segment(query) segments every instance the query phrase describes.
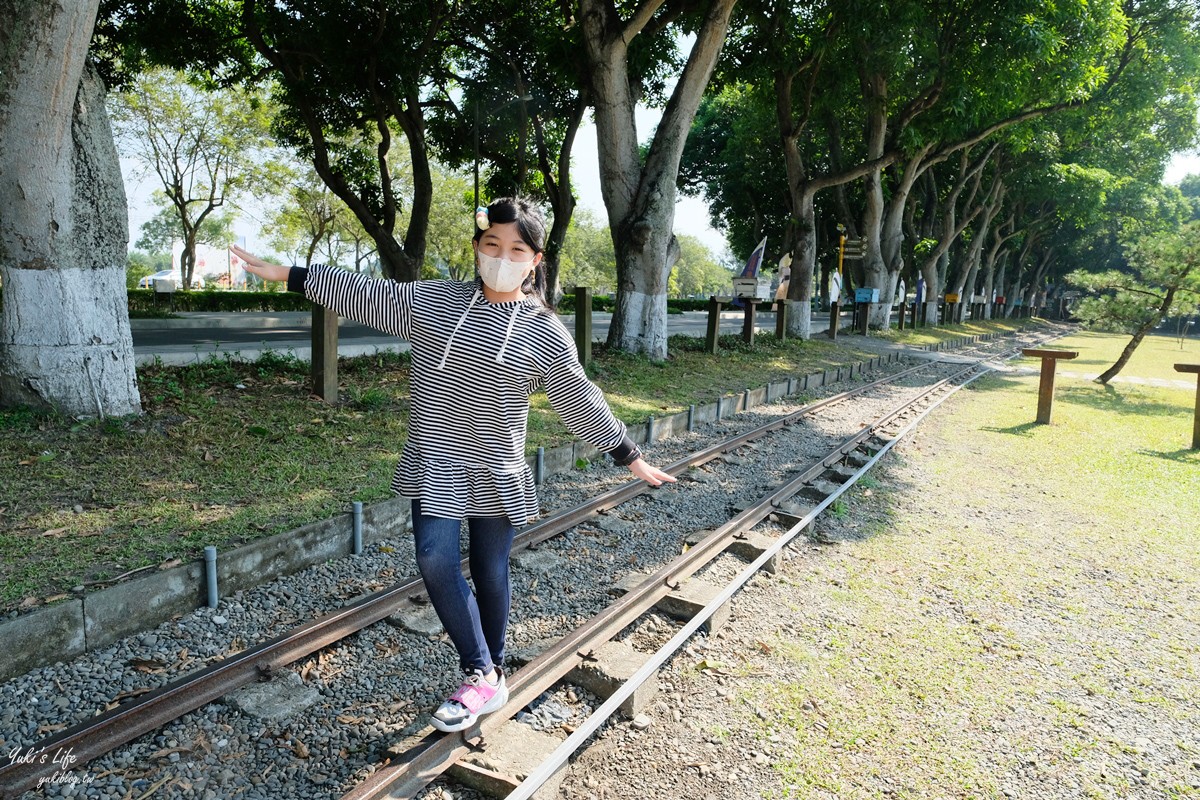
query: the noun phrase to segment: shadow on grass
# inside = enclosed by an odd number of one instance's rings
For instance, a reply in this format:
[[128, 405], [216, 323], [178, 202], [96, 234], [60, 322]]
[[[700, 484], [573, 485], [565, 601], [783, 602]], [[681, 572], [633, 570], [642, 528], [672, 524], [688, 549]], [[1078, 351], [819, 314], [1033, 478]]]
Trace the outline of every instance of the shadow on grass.
[[1174, 451], [1160, 451], [1145, 449], [1141, 449], [1136, 451], [1139, 455], [1143, 455], [1184, 464], [1200, 466], [1200, 450], [1188, 448], [1184, 448]]
[[989, 432], [1020, 436], [1028, 438], [1033, 436], [1035, 428], [1044, 427], [1041, 423], [1033, 422], [1029, 422], [1011, 426], [1004, 428], [988, 426], [983, 426], [981, 430]]
[[1127, 387], [1118, 388], [1111, 385], [1095, 384], [1091, 386], [1075, 386], [1069, 385], [1056, 388], [1055, 395], [1056, 401], [1089, 407], [1104, 412], [1135, 416], [1158, 416], [1167, 417], [1185, 414], [1189, 410], [1182, 406], [1151, 399], [1136, 389], [1131, 390]]

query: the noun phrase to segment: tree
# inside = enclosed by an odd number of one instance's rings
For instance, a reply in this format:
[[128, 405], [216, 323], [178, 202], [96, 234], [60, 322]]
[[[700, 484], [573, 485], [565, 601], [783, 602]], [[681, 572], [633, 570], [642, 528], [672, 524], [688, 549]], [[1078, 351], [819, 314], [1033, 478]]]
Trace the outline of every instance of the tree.
[[616, 259], [609, 228], [598, 224], [594, 215], [590, 211], [582, 210], [574, 214], [566, 236], [560, 259], [561, 286], [567, 291], [579, 286], [591, 288], [595, 295], [613, 294], [617, 281]]
[[[405, 0], [288, 0], [270, 3], [247, 0], [199, 4], [188, 0], [105, 0], [102, 18], [104, 65], [118, 77], [151, 64], [185, 68], [205, 76], [211, 83], [256, 85], [271, 80], [271, 96], [278, 108], [273, 129], [278, 139], [311, 162], [323, 181], [344, 202], [374, 241], [385, 276], [402, 280], [416, 280], [424, 260], [427, 228], [433, 191], [426, 114], [430, 106], [447, 102], [440, 94], [452, 76], [447, 63], [452, 26], [462, 9], [458, 2]], [[395, 143], [405, 140], [410, 176], [401, 186], [394, 179]], [[402, 241], [397, 238], [397, 224], [403, 215], [408, 221]], [[407, 214], [401, 204], [409, 191]]]
[[138, 250], [129, 251], [127, 259], [126, 278], [126, 289], [136, 289], [140, 280], [159, 271], [171, 269], [171, 261], [169, 253], [156, 252], [148, 253]]
[[582, 46], [579, 25], [561, 25], [560, 0], [523, 0], [483, 0], [461, 19], [461, 37], [454, 60], [462, 96], [456, 101], [455, 92], [444, 92], [446, 102], [431, 110], [429, 131], [445, 164], [460, 169], [482, 166], [481, 201], [518, 193], [548, 202], [551, 210], [543, 260], [551, 305], [557, 304], [560, 287], [560, 256], [575, 209], [575, 199], [570, 179], [570, 161], [575, 138], [588, 104], [586, 72], [578, 54]]
[[1068, 281], [1097, 294], [1082, 300], [1074, 312], [1090, 326], [1132, 333], [1131, 339], [1115, 363], [1096, 378], [1097, 382], [1106, 384], [1121, 371], [1146, 335], [1165, 318], [1195, 312], [1200, 308], [1200, 222], [1192, 221], [1171, 233], [1145, 236], [1128, 247], [1131, 270], [1126, 272], [1112, 271], [1101, 273], [1074, 272], [1068, 277]]
[[472, 187], [467, 177], [433, 162], [431, 169], [434, 176], [434, 191], [431, 203], [427, 243], [427, 255], [423, 277], [448, 277], [455, 280], [473, 280], [475, 273], [473, 248], [471, 244], [474, 216], [464, 213], [471, 203]]
[[141, 412], [125, 298], [125, 247], [128, 239], [126, 203], [119, 164], [104, 106], [105, 87], [87, 60], [87, 48], [98, 9], [96, 0], [67, 3], [0, 0], [0, 155], [0, 279], [5, 289], [0, 321], [0, 404], [51, 407], [69, 415], [127, 415]]
[[679, 252], [673, 232], [677, 174], [687, 133], [723, 44], [735, 0], [711, 0], [696, 7], [694, 43], [646, 152], [639, 150], [635, 121], [637, 60], [636, 39], [664, 28], [684, 12], [686, 4], [654, 0], [643, 0], [624, 18], [613, 0], [579, 0], [585, 55], [589, 76], [589, 96], [595, 113], [602, 192], [617, 257], [618, 286], [617, 305], [608, 334], [608, 344], [618, 349], [647, 354], [659, 360], [667, 356], [666, 296], [669, 271]]
[[[183, 239], [177, 211], [175, 207], [162, 192], [155, 191], [153, 199], [160, 210], [140, 227], [141, 233], [134, 246], [149, 253], [164, 254], [170, 255], [174, 243]], [[235, 238], [233, 233], [234, 215], [228, 210], [221, 213], [210, 214], [201, 222], [196, 231], [195, 242], [221, 248]]]
[[265, 106], [257, 97], [233, 90], [203, 90], [189, 83], [182, 74], [158, 68], [141, 75], [128, 90], [112, 97], [112, 111], [119, 139], [142, 168], [155, 174], [161, 183], [161, 190], [174, 212], [183, 243], [180, 270], [185, 290], [192, 284], [196, 261], [196, 247], [204, 221], [243, 190], [261, 183], [267, 172], [262, 167], [270, 142], [267, 136], [269, 117]]
[[682, 193], [704, 197], [712, 225], [724, 233], [733, 252], [747, 257], [765, 234], [781, 241], [791, 213], [789, 189], [785, 170], [780, 169], [783, 153], [775, 133], [776, 123], [772, 99], [760, 84], [738, 82], [721, 86], [705, 95], [692, 124], [681, 162], [678, 185]]
[[697, 296], [704, 297], [721, 293], [730, 285], [734, 274], [718, 262], [708, 247], [695, 237], [687, 235], [679, 235], [680, 255], [671, 272], [669, 287], [671, 295], [687, 297]]
[[288, 255], [293, 263], [309, 267], [320, 254], [322, 263], [341, 264], [343, 247], [338, 238], [339, 225], [344, 224], [348, 211], [311, 168], [300, 167], [290, 173], [284, 201], [268, 217], [264, 232], [268, 237], [268, 245], [277, 251]]

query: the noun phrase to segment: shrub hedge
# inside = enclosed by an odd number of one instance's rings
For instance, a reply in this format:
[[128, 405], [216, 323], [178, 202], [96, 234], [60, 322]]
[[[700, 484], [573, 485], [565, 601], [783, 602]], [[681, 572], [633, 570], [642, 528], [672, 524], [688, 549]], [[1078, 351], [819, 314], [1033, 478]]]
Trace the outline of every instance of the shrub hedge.
[[[311, 303], [302, 295], [286, 292], [253, 291], [200, 290], [196, 291], [177, 291], [173, 293], [171, 303], [177, 312], [224, 312], [247, 311], [259, 312], [282, 311], [302, 311], [311, 308]], [[166, 305], [164, 300], [156, 301], [153, 289], [128, 289], [128, 302], [131, 315], [156, 312]]]

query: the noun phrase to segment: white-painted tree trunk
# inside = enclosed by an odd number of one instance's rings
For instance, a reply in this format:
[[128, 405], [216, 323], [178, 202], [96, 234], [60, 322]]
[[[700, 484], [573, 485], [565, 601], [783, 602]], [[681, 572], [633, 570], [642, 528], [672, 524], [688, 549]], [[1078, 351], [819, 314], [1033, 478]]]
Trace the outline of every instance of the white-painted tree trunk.
[[629, 20], [622, 20], [612, 0], [581, 0], [582, 26], [597, 134], [601, 185], [617, 259], [618, 298], [606, 342], [616, 349], [644, 353], [657, 361], [667, 357], [666, 295], [669, 272], [679, 254], [673, 228], [678, 168], [687, 134], [723, 43], [735, 0], [710, 0], [683, 71], [675, 87], [643, 162], [639, 152], [630, 79], [627, 44], [650, 20], [658, 3], [641, 4]]
[[940, 321], [938, 315], [939, 302], [935, 301], [928, 301], [924, 303], [925, 311], [925, 324], [929, 326], [934, 326], [938, 325]]
[[803, 340], [809, 340], [812, 336], [812, 326], [811, 301], [801, 301], [787, 300], [787, 334]]
[[3, 281], [3, 309], [0, 315], [0, 404], [51, 407], [76, 416], [140, 414], [125, 290], [125, 248], [128, 237], [126, 203], [119, 165], [104, 105], [105, 89], [95, 72], [85, 63], [99, 0], [62, 3], [43, 0], [17, 4], [16, 19], [7, 20], [0, 36], [0, 216], [0, 277]]
[[788, 291], [787, 333], [804, 341], [811, 338], [811, 302], [816, 264], [816, 232], [814, 198], [815, 192], [806, 187], [794, 190], [792, 200], [796, 231], [792, 254], [791, 275]]

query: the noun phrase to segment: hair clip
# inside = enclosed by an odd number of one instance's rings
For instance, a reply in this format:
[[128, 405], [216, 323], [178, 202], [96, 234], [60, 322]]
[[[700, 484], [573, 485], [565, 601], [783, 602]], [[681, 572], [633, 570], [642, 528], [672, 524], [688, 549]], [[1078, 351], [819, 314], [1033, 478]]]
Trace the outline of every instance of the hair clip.
[[487, 207], [479, 206], [475, 212], [475, 224], [480, 231], [489, 229], [490, 223]]

